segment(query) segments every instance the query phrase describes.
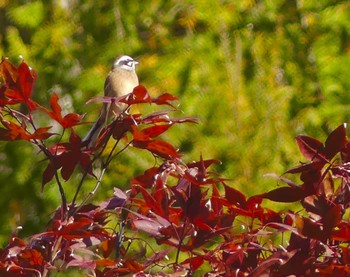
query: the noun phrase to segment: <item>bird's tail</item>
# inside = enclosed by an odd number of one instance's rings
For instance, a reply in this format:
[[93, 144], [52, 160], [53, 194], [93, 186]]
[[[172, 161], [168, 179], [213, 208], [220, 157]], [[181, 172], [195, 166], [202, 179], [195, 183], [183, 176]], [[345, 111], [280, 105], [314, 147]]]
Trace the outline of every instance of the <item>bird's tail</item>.
[[104, 125], [104, 121], [103, 119], [102, 121], [100, 116], [99, 119], [96, 121], [87, 134], [83, 139], [83, 143], [85, 143], [87, 144], [89, 148], [95, 146], [97, 139]]
[[88, 147], [89, 148], [94, 147], [96, 143], [100, 133], [103, 128], [106, 124], [107, 108], [107, 107], [105, 104], [104, 107], [102, 109], [98, 119], [90, 129], [86, 136], [83, 138], [82, 142], [86, 144]]

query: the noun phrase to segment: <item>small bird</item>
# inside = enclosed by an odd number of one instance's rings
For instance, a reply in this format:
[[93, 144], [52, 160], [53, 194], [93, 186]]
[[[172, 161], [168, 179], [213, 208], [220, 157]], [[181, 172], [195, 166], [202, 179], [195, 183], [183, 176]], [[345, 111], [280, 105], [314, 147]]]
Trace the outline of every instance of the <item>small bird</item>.
[[[114, 62], [112, 67], [106, 78], [104, 85], [104, 95], [108, 97], [120, 97], [132, 92], [135, 87], [139, 85], [138, 77], [136, 73], [135, 68], [138, 62], [134, 60], [130, 57], [125, 55], [121, 55]], [[87, 142], [89, 147], [94, 146], [101, 130], [105, 127], [107, 123], [108, 117], [112, 115], [117, 116], [125, 110], [126, 105], [122, 103], [109, 104], [110, 103], [104, 103], [101, 109], [99, 117], [88, 133], [83, 140], [83, 142]]]

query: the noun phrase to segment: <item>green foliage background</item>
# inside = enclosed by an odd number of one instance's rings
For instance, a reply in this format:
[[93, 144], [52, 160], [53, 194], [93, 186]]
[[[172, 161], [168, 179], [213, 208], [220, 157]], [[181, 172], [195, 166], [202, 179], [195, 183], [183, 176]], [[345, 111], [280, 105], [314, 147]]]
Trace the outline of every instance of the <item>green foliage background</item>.
[[[255, 0], [228, 1], [174, 0], [130, 1], [84, 0], [40, 1], [0, 0], [0, 54], [18, 63], [21, 55], [39, 74], [34, 98], [46, 105], [52, 91], [59, 93], [66, 112], [86, 113], [86, 121], [94, 121], [98, 113], [99, 105], [84, 105], [89, 98], [102, 94], [104, 79], [114, 58], [125, 53], [139, 60], [138, 75], [153, 97], [166, 91], [179, 96], [181, 105], [179, 115], [198, 115], [201, 119], [200, 125], [174, 127], [166, 139], [178, 146], [185, 155], [185, 161], [197, 160], [201, 154], [206, 158], [217, 158], [223, 162], [215, 170], [232, 180], [231, 184], [249, 195], [259, 193], [275, 186], [277, 181], [265, 178], [264, 174], [272, 172], [280, 174], [299, 161], [300, 157], [294, 141], [295, 135], [303, 133], [324, 139], [326, 134], [343, 122], [349, 122], [350, 84], [350, 5], [349, 1], [315, 0]], [[32, 146], [19, 142], [9, 144], [2, 142], [0, 146], [0, 211], [0, 242], [5, 242], [18, 225], [25, 225], [21, 232], [25, 236], [43, 229], [51, 212], [60, 203], [57, 187], [51, 183], [41, 193], [41, 175], [45, 164]], [[128, 151], [116, 162], [108, 173], [97, 198], [102, 198], [112, 194], [112, 186], [126, 187], [131, 177], [153, 165], [154, 159], [137, 151]], [[74, 191], [79, 175], [65, 185], [67, 190]], [[83, 136], [90, 126], [82, 126], [78, 131]], [[38, 117], [38, 121], [48, 126], [47, 118]]]

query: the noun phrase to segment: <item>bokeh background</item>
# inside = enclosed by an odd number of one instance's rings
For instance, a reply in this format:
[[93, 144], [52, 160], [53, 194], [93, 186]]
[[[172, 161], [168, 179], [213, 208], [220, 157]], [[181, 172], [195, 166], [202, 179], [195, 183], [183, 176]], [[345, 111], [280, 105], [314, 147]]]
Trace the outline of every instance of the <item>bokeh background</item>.
[[[23, 57], [39, 74], [33, 98], [46, 106], [51, 92], [59, 93], [66, 112], [86, 113], [86, 121], [95, 121], [100, 107], [96, 104], [86, 105], [88, 99], [103, 93], [104, 79], [115, 57], [121, 54], [128, 54], [140, 62], [137, 70], [141, 83], [146, 86], [153, 97], [167, 91], [180, 98], [179, 110], [174, 116], [200, 116], [200, 124], [176, 126], [164, 138], [180, 148], [185, 161], [213, 158], [223, 161], [213, 169], [223, 176], [231, 179], [230, 184], [250, 196], [276, 187], [276, 181], [265, 177], [267, 173], [281, 174], [302, 159], [293, 138], [299, 134], [307, 134], [324, 140], [330, 131], [349, 119], [350, 87], [350, 2], [337, 0], [241, 0], [237, 1], [167, 0], [137, 1], [97, 0], [0, 0], [0, 56], [8, 57], [17, 65]], [[54, 183], [47, 185], [41, 192], [41, 177], [45, 164], [41, 161], [43, 156], [29, 144], [21, 142], [11, 143], [0, 142], [0, 243], [4, 243], [19, 224], [23, 226], [22, 235], [26, 236], [44, 229], [51, 212], [59, 205], [59, 193]], [[95, 200], [112, 195], [114, 186], [127, 188], [131, 177], [154, 165], [152, 157], [139, 151], [130, 150], [120, 156], [109, 171]], [[65, 185], [69, 198], [81, 176], [78, 175]], [[45, 126], [49, 124], [48, 119], [37, 115], [37, 121]], [[87, 124], [76, 129], [82, 136], [89, 129]]]

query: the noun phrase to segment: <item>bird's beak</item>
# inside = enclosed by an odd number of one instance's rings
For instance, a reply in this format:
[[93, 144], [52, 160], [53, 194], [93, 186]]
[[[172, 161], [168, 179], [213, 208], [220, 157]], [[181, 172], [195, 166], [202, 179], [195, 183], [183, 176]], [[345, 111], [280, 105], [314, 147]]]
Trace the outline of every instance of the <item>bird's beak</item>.
[[139, 62], [135, 61], [134, 62], [135, 65], [139, 64]]

